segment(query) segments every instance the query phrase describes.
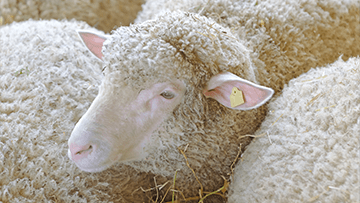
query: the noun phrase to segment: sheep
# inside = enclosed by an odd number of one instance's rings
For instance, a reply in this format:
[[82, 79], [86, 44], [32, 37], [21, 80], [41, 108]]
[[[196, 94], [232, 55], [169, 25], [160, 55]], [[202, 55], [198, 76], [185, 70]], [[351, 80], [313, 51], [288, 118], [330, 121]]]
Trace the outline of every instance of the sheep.
[[0, 3], [0, 25], [10, 23], [14, 21], [22, 21], [30, 19], [63, 19], [65, 18], [70, 19], [74, 18], [80, 21], [86, 21], [88, 24], [106, 32], [111, 31], [115, 26], [128, 25], [136, 18], [137, 13], [141, 10], [141, 6], [144, 2], [144, 0], [134, 0], [130, 1], [124, 0], [107, 0], [105, 1], [101, 0], [91, 1], [85, 0], [79, 1], [67, 0], [63, 1], [51, 0], [38, 0], [34, 1], [20, 0], [2, 0]]
[[[177, 169], [179, 169], [177, 185], [188, 187], [189, 192], [184, 190], [185, 195], [193, 195], [195, 181], [185, 163], [183, 155], [178, 152], [178, 148], [186, 152], [191, 166], [196, 170], [199, 177], [204, 178], [209, 174], [223, 174], [227, 169], [237, 152], [228, 150], [228, 146], [237, 149], [240, 143], [236, 134], [253, 132], [257, 126], [256, 120], [264, 116], [263, 104], [271, 98], [273, 90], [257, 85], [253, 67], [248, 50], [225, 29], [217, 25], [212, 25], [217, 30], [229, 33], [219, 36], [219, 40], [212, 41], [199, 34], [194, 35], [190, 31], [197, 27], [196, 32], [204, 32], [214, 22], [200, 16], [193, 16], [182, 12], [178, 12], [155, 21], [151, 21], [129, 27], [121, 27], [109, 37], [103, 36], [83, 31], [79, 32], [85, 43], [96, 56], [104, 61], [104, 78], [98, 95], [88, 110], [76, 125], [69, 139], [69, 156], [80, 169], [89, 172], [101, 171], [118, 161], [133, 168], [138, 171], [149, 172], [165, 177], [172, 177]], [[231, 107], [229, 96], [234, 86], [242, 89], [246, 102], [239, 106]], [[224, 181], [219, 175], [202, 181], [210, 191]], [[186, 47], [185, 43], [193, 43], [197, 41], [202, 42], [202, 47]], [[185, 44], [169, 45], [179, 41]], [[245, 122], [246, 126], [234, 125]], [[193, 38], [187, 39], [187, 35], [193, 35]], [[207, 30], [214, 35], [215, 30]], [[179, 36], [170, 36], [175, 32]], [[173, 46], [179, 46], [180, 52]], [[244, 145], [250, 139], [244, 139]], [[185, 145], [190, 144], [185, 151]], [[181, 33], [174, 30], [181, 29]], [[241, 109], [249, 111], [238, 111]]]
[[359, 168], [360, 163], [359, 146], [360, 118], [360, 56], [344, 62], [341, 58], [334, 63], [325, 67], [313, 69], [290, 82], [284, 89], [280, 96], [268, 104], [270, 112], [255, 135], [265, 135], [257, 138], [249, 145], [235, 169], [233, 180], [230, 186], [229, 203], [237, 202], [359, 202], [360, 175]]
[[323, 66], [334, 61], [342, 54], [344, 61], [360, 51], [360, 46], [352, 46], [360, 42], [360, 2], [356, 0], [329, 0], [325, 1], [315, 0], [287, 0], [283, 1], [271, 0], [248, 0], [244, 1], [230, 0], [198, 0], [194, 1], [178, 0], [147, 0], [142, 9], [135, 20], [136, 23], [144, 22], [169, 11], [181, 10], [202, 15], [212, 19], [222, 26], [230, 28], [235, 36], [245, 41], [245, 45], [255, 54], [253, 61], [257, 68], [264, 71], [259, 71], [259, 78], [271, 76], [272, 80], [259, 81], [261, 85], [267, 86], [275, 90], [276, 94], [280, 92], [282, 87], [291, 79], [296, 77], [312, 68]]
[[[103, 171], [111, 165], [132, 167], [138, 172], [150, 172], [160, 177], [171, 179], [177, 173], [176, 184], [187, 198], [198, 194], [203, 197], [204, 191], [215, 191], [225, 184], [221, 175], [226, 176], [231, 173], [231, 167], [240, 148], [242, 152], [251, 139], [246, 134], [253, 134], [267, 113], [266, 106], [260, 106], [267, 102], [273, 94], [272, 88], [278, 94], [286, 81], [307, 71], [313, 65], [321, 64], [332, 59], [338, 52], [326, 42], [326, 38], [315, 37], [312, 29], [301, 25], [307, 23], [314, 24], [314, 30], [326, 29], [326, 37], [333, 36], [339, 37], [352, 17], [343, 13], [330, 17], [343, 20], [335, 23], [326, 17], [316, 25], [317, 20], [294, 4], [286, 14], [305, 16], [304, 20], [283, 21], [281, 16], [272, 10], [274, 17], [270, 23], [279, 23], [272, 26], [271, 32], [267, 33], [265, 28], [260, 26], [255, 29], [238, 28], [233, 35], [231, 28], [216, 22], [212, 19], [196, 14], [178, 11], [158, 15], [154, 19], [125, 27], [119, 27], [109, 38], [84, 31], [79, 32], [84, 42], [95, 55], [104, 62], [104, 77], [98, 95], [88, 110], [75, 126], [69, 139], [69, 156], [80, 169], [89, 172]], [[255, 102], [252, 107], [247, 105], [231, 108], [229, 97], [233, 87], [238, 85], [235, 80], [252, 87], [260, 94], [251, 95], [245, 92], [245, 101]], [[341, 37], [333, 42], [339, 50], [351, 55], [359, 53], [357, 46], [346, 47], [350, 40]], [[345, 34], [359, 39], [359, 35], [355, 29], [359, 26], [354, 24], [355, 28], [347, 28]], [[256, 16], [261, 8], [256, 5], [246, 10], [248, 15]], [[245, 36], [247, 31], [260, 38], [249, 40]], [[270, 35], [280, 35], [270, 41]], [[312, 3], [303, 7], [311, 9]], [[328, 27], [322, 28], [325, 23], [329, 23]], [[283, 22], [286, 26], [282, 27], [278, 25]], [[358, 12], [351, 10], [350, 15]], [[264, 17], [264, 22], [269, 23]]]
[[83, 45], [77, 34], [76, 29], [86, 29], [101, 34], [105, 33], [92, 28], [84, 22], [47, 20], [35, 21], [30, 20], [0, 27], [0, 186], [0, 202], [120, 202], [124, 202], [128, 196], [135, 202], [142, 202], [147, 200], [137, 194], [131, 195], [132, 190], [127, 191], [127, 187], [134, 188], [139, 184], [147, 185], [146, 181], [153, 181], [148, 173], [143, 175], [133, 172], [129, 166], [119, 166], [101, 173], [88, 174], [80, 171], [67, 157], [67, 141], [75, 124], [85, 112], [98, 93], [98, 87], [103, 76], [101, 72], [102, 62], [91, 55]]

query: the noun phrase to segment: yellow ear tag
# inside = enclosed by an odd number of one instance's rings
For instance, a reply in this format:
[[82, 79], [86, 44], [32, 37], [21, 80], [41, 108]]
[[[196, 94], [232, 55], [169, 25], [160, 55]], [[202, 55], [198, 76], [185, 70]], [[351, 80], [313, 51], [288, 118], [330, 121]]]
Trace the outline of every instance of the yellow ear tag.
[[230, 96], [230, 99], [231, 107], [235, 107], [245, 103], [244, 99], [243, 92], [238, 89], [237, 87], [233, 87], [232, 92]]

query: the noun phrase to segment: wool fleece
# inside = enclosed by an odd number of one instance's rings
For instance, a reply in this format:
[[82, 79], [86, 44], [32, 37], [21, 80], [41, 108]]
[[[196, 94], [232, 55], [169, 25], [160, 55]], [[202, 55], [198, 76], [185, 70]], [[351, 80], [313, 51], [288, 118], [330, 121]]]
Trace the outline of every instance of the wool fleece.
[[[70, 146], [75, 143], [87, 144], [87, 139], [99, 140], [112, 139], [111, 143], [120, 147], [107, 151], [104, 155], [117, 153], [125, 148], [124, 143], [129, 134], [119, 133], [117, 129], [123, 129], [122, 124], [138, 111], [127, 113], [127, 108], [114, 111], [112, 107], [119, 109], [119, 106], [131, 104], [128, 95], [134, 96], [143, 89], [150, 87], [156, 83], [166, 82], [176, 78], [184, 82], [185, 92], [179, 103], [166, 117], [154, 131], [150, 132], [150, 138], [140, 155], [146, 155], [144, 159], [139, 158], [134, 161], [118, 160], [121, 164], [133, 167], [137, 172], [150, 172], [171, 181], [177, 170], [176, 186], [187, 197], [198, 196], [198, 191], [201, 186], [197, 181], [180, 150], [184, 151], [190, 166], [196, 171], [196, 175], [202, 183], [205, 192], [216, 190], [224, 184], [223, 176], [230, 172], [230, 166], [235, 158], [241, 142], [243, 147], [249, 143], [250, 138], [240, 139], [239, 135], [253, 133], [266, 113], [263, 107], [246, 111], [228, 108], [212, 98], [207, 98], [205, 94], [208, 82], [215, 76], [224, 72], [229, 72], [243, 79], [256, 83], [255, 68], [251, 62], [250, 53], [240, 40], [231, 35], [230, 30], [217, 24], [212, 20], [202, 16], [181, 12], [173, 12], [150, 21], [125, 27], [120, 27], [110, 35], [103, 45], [104, 77], [100, 90], [105, 94], [99, 94], [92, 106], [75, 127], [69, 142]], [[81, 160], [84, 168], [103, 168], [104, 166], [94, 162], [104, 157], [95, 157], [98, 151]], [[111, 161], [98, 162], [108, 164], [114, 164], [117, 160], [107, 159]], [[104, 125], [106, 130], [115, 133], [110, 135], [101, 130]], [[212, 39], [200, 33], [206, 33], [217, 37]], [[214, 196], [215, 201], [221, 201], [221, 196]], [[137, 138], [143, 134], [135, 134], [133, 139], [142, 140]], [[181, 194], [177, 193], [178, 199], [182, 199]], [[96, 109], [93, 115], [91, 109]], [[90, 128], [83, 128], [77, 126], [85, 126]], [[107, 117], [114, 118], [107, 121]], [[137, 129], [135, 124], [130, 125]], [[131, 128], [130, 133], [135, 129]], [[166, 182], [157, 182], [163, 184]]]
[[[353, 24], [348, 19], [358, 20], [342, 11], [333, 18], [340, 19], [339, 23], [331, 24], [332, 20], [325, 17], [317, 21], [316, 15], [312, 16], [313, 9], [317, 9], [325, 15], [327, 11], [309, 1], [301, 5], [294, 1], [287, 1], [284, 5], [273, 2], [258, 6], [254, 4], [244, 4], [248, 6], [235, 8], [247, 8], [248, 14], [237, 18], [245, 27], [234, 32], [232, 28], [225, 23], [218, 23], [207, 16], [179, 11], [162, 13], [152, 20], [117, 29], [104, 43], [102, 53], [105, 66], [105, 77], [101, 87], [111, 95], [123, 95], [116, 102], [126, 101], [125, 87], [133, 92], [139, 92], [158, 82], [166, 82], [175, 77], [186, 82], [186, 92], [183, 101], [153, 133], [142, 154], [147, 157], [143, 160], [122, 162], [140, 172], [150, 172], [171, 180], [178, 169], [176, 184], [180, 191], [187, 197], [198, 196], [200, 185], [187, 165], [186, 160], [179, 150], [184, 150], [189, 162], [189, 166], [193, 168], [205, 191], [215, 191], [224, 185], [223, 177], [231, 173], [231, 166], [239, 150], [239, 146], [243, 147], [249, 143], [250, 139], [241, 139], [245, 135], [254, 133], [266, 115], [265, 107], [249, 111], [238, 111], [227, 108], [215, 100], [204, 96], [203, 92], [209, 79], [222, 71], [228, 71], [250, 81], [274, 88], [278, 94], [286, 82], [311, 68], [328, 56], [338, 56], [338, 49], [331, 48], [332, 44], [323, 42], [328, 37], [332, 38], [340, 52], [349, 50], [350, 56], [359, 53], [359, 46], [348, 46], [350, 42], [357, 42], [349, 38], [338, 38], [346, 28], [344, 24]], [[259, 18], [253, 18], [253, 24], [247, 25], [246, 17], [261, 13], [261, 17], [269, 13], [273, 16], [268, 28], [264, 28]], [[73, 133], [75, 138], [69, 140], [69, 146], [77, 140], [84, 146], [91, 146], [85, 139], [81, 139], [81, 132], [89, 132], [79, 127]], [[357, 29], [358, 24], [344, 32], [349, 36], [358, 36]], [[83, 116], [84, 126], [92, 126], [98, 123]], [[252, 31], [246, 27], [257, 26], [252, 36], [254, 41], [243, 36]], [[116, 129], [116, 124], [105, 125], [113, 122], [99, 124], [106, 129]], [[322, 26], [326, 27], [324, 35], [313, 32]], [[105, 108], [111, 117], [122, 118], [114, 112]], [[89, 168], [97, 163], [82, 160]], [[91, 139], [101, 138], [101, 133], [93, 133]], [[99, 164], [97, 169], [112, 164], [109, 160], [103, 165]], [[266, 59], [265, 63], [260, 58], [260, 51]], [[113, 101], [99, 97], [97, 101]], [[280, 5], [288, 7], [290, 11], [281, 9]], [[256, 48], [250, 44], [264, 43]], [[288, 17], [283, 17], [279, 12], [284, 12]], [[307, 7], [310, 11], [304, 11], [301, 7]], [[93, 160], [104, 158], [92, 156]], [[95, 106], [91, 109], [102, 109]], [[359, 11], [348, 9], [355, 13]], [[270, 34], [275, 38], [270, 40]], [[302, 17], [297, 19], [295, 14]], [[358, 2], [351, 2], [354, 6]], [[304, 16], [307, 20], [303, 21]]]
[[34, 21], [30, 20], [0, 27], [0, 191], [0, 202], [94, 202], [142, 202], [148, 199], [136, 185], [150, 185], [154, 183], [150, 173], [136, 173], [132, 168], [122, 165], [111, 168], [101, 173], [89, 173], [81, 172], [71, 161], [67, 156], [67, 141], [75, 124], [88, 108], [98, 92], [98, 87], [103, 76], [101, 72], [102, 63], [91, 55], [83, 45], [76, 32], [77, 29], [84, 29], [103, 34], [102, 32], [92, 28], [84, 22], [70, 21]]
[[184, 11], [208, 17], [224, 27], [229, 28], [234, 36], [244, 41], [244, 45], [252, 51], [252, 61], [258, 69], [258, 82], [262, 85], [270, 87], [275, 90], [276, 95], [280, 92], [283, 86], [289, 81], [312, 68], [321, 67], [334, 62], [341, 54], [345, 61], [352, 56], [360, 55], [360, 0], [281, 0], [196, 0], [192, 1], [182, 0], [148, 0], [143, 6], [143, 10], [139, 13], [135, 22], [143, 22], [170, 11]]
[[345, 61], [341, 59], [325, 67], [313, 69], [290, 82], [284, 89], [280, 96], [269, 104], [269, 113], [259, 130], [254, 134], [263, 135], [251, 142], [236, 167], [229, 193], [229, 203], [250, 202], [277, 202], [281, 203], [294, 202], [327, 202], [331, 203], [346, 202], [358, 202], [360, 198], [360, 153], [359, 149], [360, 131], [360, 58], [356, 57]]
[[90, 0], [60, 0], [62, 1], [54, 0], [1, 0], [0, 5], [0, 25], [5, 24], [9, 24], [13, 22], [25, 21], [29, 19], [39, 20], [40, 19], [59, 19], [57, 20], [66, 19], [75, 19], [79, 21], [85, 21], [90, 25], [102, 31], [109, 32], [115, 27], [127, 25], [133, 22], [141, 8], [141, 6], [144, 2], [144, 0]]

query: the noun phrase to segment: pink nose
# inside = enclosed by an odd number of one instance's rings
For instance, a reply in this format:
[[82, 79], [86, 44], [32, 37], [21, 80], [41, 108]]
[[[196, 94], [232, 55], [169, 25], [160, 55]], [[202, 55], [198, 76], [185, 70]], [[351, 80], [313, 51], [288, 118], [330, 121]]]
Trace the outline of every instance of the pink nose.
[[89, 145], [83, 145], [70, 144], [70, 148], [71, 156], [74, 162], [75, 161], [76, 161], [86, 157], [94, 150], [93, 145], [87, 144]]

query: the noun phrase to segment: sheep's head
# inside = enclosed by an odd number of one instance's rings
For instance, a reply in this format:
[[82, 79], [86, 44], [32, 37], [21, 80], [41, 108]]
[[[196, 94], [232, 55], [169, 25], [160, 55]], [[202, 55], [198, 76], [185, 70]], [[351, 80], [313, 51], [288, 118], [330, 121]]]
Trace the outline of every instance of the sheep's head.
[[[147, 155], [145, 147], [150, 145], [151, 138], [162, 123], [172, 117], [175, 122], [177, 117], [184, 117], [190, 120], [192, 116], [186, 116], [185, 108], [199, 108], [208, 109], [206, 102], [213, 99], [220, 105], [232, 111], [249, 110], [259, 107], [271, 98], [273, 90], [255, 84], [255, 75], [247, 49], [225, 29], [213, 24], [209, 27], [212, 21], [200, 16], [178, 12], [166, 18], [159, 17], [157, 21], [151, 21], [128, 27], [121, 27], [110, 36], [100, 36], [94, 33], [83, 31], [78, 32], [84, 43], [95, 56], [104, 61], [105, 67], [105, 77], [100, 87], [98, 95], [88, 110], [76, 125], [69, 140], [69, 156], [83, 171], [94, 172], [101, 171], [118, 161], [139, 160], [144, 159]], [[234, 87], [241, 90], [245, 99], [244, 103], [235, 107], [231, 106], [230, 96]]]

